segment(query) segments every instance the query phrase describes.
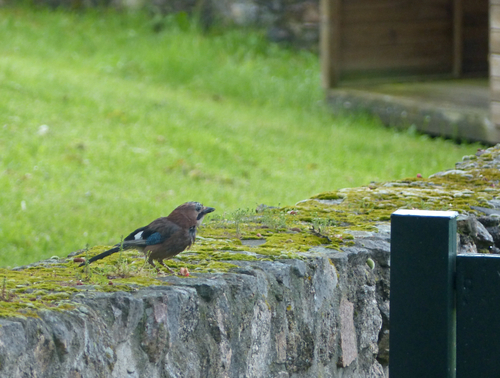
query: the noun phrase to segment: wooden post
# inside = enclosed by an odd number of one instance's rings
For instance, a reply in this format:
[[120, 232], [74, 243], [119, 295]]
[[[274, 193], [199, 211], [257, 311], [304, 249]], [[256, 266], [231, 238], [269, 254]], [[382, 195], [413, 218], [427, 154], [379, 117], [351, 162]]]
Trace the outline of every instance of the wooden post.
[[490, 84], [490, 119], [497, 130], [500, 126], [500, 0], [490, 0], [489, 15], [489, 35], [490, 39], [489, 44], [489, 62]]
[[341, 0], [320, 0], [320, 12], [321, 16], [320, 37], [321, 71], [322, 69], [322, 86], [326, 91], [338, 85], [340, 69], [340, 20]]
[[453, 0], [453, 24], [452, 28], [453, 32], [453, 41], [452, 72], [453, 76], [457, 78], [461, 77], [462, 73], [463, 57], [463, 7], [462, 0]]
[[390, 330], [390, 353], [389, 374], [390, 378], [455, 378], [455, 350], [454, 289], [453, 285], [456, 253], [456, 212], [443, 211], [399, 210], [391, 215]]

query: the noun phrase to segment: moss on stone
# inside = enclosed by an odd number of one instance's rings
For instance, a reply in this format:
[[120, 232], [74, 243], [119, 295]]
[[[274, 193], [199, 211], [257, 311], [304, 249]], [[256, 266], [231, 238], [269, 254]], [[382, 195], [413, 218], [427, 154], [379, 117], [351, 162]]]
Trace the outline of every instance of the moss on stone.
[[[500, 149], [490, 148], [483, 155], [464, 158], [464, 162], [471, 163], [470, 168], [438, 174], [429, 178], [410, 178], [388, 183], [373, 183], [364, 187], [342, 189], [318, 194], [293, 206], [264, 210], [260, 212], [247, 211], [235, 211], [232, 219], [214, 218], [203, 226], [199, 233], [199, 238], [192, 248], [165, 262], [171, 269], [188, 268], [191, 273], [191, 277], [206, 273], [225, 272], [237, 267], [234, 261], [248, 261], [290, 259], [299, 259], [315, 245], [338, 250], [353, 244], [353, 237], [348, 231], [377, 231], [377, 223], [389, 221], [392, 213], [398, 209], [454, 210], [463, 213], [475, 212], [470, 206], [488, 206], [487, 201], [499, 197], [500, 171], [491, 164], [500, 159]], [[0, 317], [37, 316], [37, 311], [45, 309], [64, 311], [75, 307], [74, 297], [87, 290], [107, 292], [136, 290], [140, 286], [165, 285], [160, 279], [165, 273], [160, 274], [146, 263], [142, 254], [135, 251], [122, 251], [82, 269], [72, 258], [47, 260], [19, 270], [0, 269]], [[105, 251], [109, 246], [98, 246], [81, 253], [82, 257], [89, 257]], [[248, 242], [261, 240], [262, 244]]]

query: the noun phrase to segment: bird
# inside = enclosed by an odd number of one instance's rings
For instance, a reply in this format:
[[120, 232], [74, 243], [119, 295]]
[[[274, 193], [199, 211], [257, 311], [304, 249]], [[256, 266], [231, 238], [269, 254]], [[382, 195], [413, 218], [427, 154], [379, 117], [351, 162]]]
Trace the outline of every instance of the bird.
[[158, 218], [146, 226], [138, 228], [127, 236], [122, 242], [117, 244], [112, 248], [100, 254], [93, 257], [79, 265], [80, 268], [85, 265], [104, 258], [121, 250], [136, 249], [145, 253], [148, 262], [158, 270], [154, 262], [156, 260], [171, 273], [175, 273], [171, 269], [164, 264], [163, 260], [172, 258], [188, 248], [195, 242], [196, 233], [197, 229], [201, 224], [205, 215], [214, 211], [214, 207], [205, 207], [201, 203], [192, 201], [184, 203], [173, 210], [168, 216]]

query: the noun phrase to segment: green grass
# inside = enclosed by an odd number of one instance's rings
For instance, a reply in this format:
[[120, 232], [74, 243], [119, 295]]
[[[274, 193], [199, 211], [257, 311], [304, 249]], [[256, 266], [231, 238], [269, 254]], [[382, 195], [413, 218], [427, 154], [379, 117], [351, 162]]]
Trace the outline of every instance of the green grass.
[[181, 17], [168, 18], [162, 32], [154, 32], [151, 19], [142, 14], [118, 14], [106, 11], [78, 13], [22, 8], [2, 8], [0, 12], [0, 239], [0, 266], [13, 266], [56, 255], [63, 256], [86, 245], [111, 244], [119, 241], [121, 236], [159, 216], [166, 215], [176, 206], [188, 200], [196, 200], [217, 208], [217, 214], [230, 213], [239, 208], [255, 208], [259, 203], [289, 205], [318, 193], [344, 187], [365, 185], [369, 182], [403, 178], [421, 173], [425, 176], [454, 165], [463, 155], [470, 154], [478, 147], [386, 129], [377, 121], [364, 115], [334, 116], [322, 103], [318, 58], [314, 54], [286, 49], [267, 42], [260, 31], [238, 30], [200, 32]]

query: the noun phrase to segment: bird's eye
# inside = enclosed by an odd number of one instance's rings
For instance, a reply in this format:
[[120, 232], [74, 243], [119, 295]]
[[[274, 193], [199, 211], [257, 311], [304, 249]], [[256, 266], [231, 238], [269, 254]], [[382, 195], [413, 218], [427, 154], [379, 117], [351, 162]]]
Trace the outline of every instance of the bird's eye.
[[196, 210], [198, 212], [200, 212], [202, 208], [202, 205], [200, 203], [196, 203], [195, 211]]

